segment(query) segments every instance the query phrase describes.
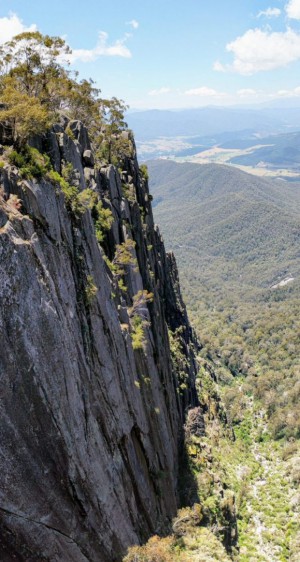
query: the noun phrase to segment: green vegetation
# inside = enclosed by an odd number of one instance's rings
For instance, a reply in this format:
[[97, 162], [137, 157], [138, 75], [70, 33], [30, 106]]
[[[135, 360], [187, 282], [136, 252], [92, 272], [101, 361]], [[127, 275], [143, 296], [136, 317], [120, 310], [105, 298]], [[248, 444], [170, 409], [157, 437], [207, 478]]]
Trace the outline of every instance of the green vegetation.
[[102, 201], [97, 201], [99, 202], [95, 205], [93, 214], [96, 234], [97, 239], [100, 245], [104, 241], [106, 233], [109, 231], [113, 223], [114, 219], [112, 212], [109, 208], [104, 208]]
[[133, 349], [136, 350], [145, 348], [145, 330], [149, 325], [149, 323], [145, 316], [145, 307], [147, 310], [147, 304], [153, 301], [153, 293], [150, 293], [146, 290], [140, 290], [133, 298], [133, 302], [131, 307], [129, 307], [128, 312], [131, 322], [131, 333]]
[[[181, 281], [190, 316], [203, 344], [202, 356], [211, 358], [219, 368], [221, 382], [229, 385], [226, 402], [234, 421], [238, 401], [230, 387], [233, 377], [239, 376], [245, 392], [251, 395], [266, 410], [271, 436], [275, 438], [300, 437], [299, 412], [298, 414], [300, 364], [298, 335], [300, 330], [300, 269], [299, 246], [300, 193], [295, 184], [262, 180], [229, 167], [209, 165], [177, 164], [170, 161], [148, 162], [152, 190], [160, 199], [155, 209], [155, 219], [161, 226], [167, 245], [175, 251], [181, 274]], [[272, 288], [283, 279], [295, 279], [282, 287]]]
[[8, 153], [8, 160], [10, 164], [15, 166], [19, 168], [20, 173], [21, 177], [30, 179], [31, 178], [35, 178], [40, 179], [45, 176], [50, 172], [52, 168], [49, 157], [45, 154], [41, 154], [38, 150], [25, 144], [19, 151], [14, 150]]
[[238, 562], [247, 562], [252, 559], [261, 562], [271, 561], [278, 562], [296, 560], [299, 553], [297, 546], [300, 534], [299, 514], [298, 479], [297, 469], [300, 451], [299, 443], [295, 442], [285, 443], [272, 440], [266, 425], [266, 419], [259, 405], [251, 398], [246, 396], [236, 380], [236, 393], [242, 401], [240, 408], [245, 412], [243, 422], [235, 426], [236, 441], [230, 444], [223, 439], [218, 448], [213, 450], [213, 454], [223, 466], [236, 497], [238, 519], [239, 545], [240, 551], [237, 557]]
[[144, 180], [148, 180], [149, 178], [148, 168], [146, 164], [141, 164], [139, 168], [141, 175]]
[[122, 193], [125, 198], [132, 202], [135, 202], [136, 200], [136, 194], [134, 185], [132, 184], [123, 183], [122, 186]]
[[199, 562], [227, 562], [231, 560], [222, 543], [229, 528], [227, 512], [234, 513], [235, 508], [233, 494], [229, 488], [227, 476], [218, 458], [213, 458], [213, 449], [219, 445], [221, 439], [227, 443], [229, 439], [229, 433], [218, 415], [220, 407], [219, 401], [216, 397], [216, 387], [211, 378], [210, 367], [200, 359], [202, 364], [201, 373], [197, 382], [199, 393], [210, 407], [205, 416], [206, 432], [202, 435], [197, 435], [191, 429], [191, 425], [188, 418], [186, 424], [186, 447], [187, 451], [186, 462], [182, 468], [181, 479], [181, 494], [185, 502], [190, 503], [191, 507], [182, 507], [173, 521], [172, 534], [166, 538], [152, 537], [147, 544], [141, 547], [134, 546], [130, 549], [123, 562], [167, 562], [174, 560], [181, 562], [195, 561]]
[[[45, 36], [36, 31], [21, 33], [0, 47], [0, 101], [3, 106], [0, 112], [0, 125], [10, 133], [17, 148], [23, 147], [31, 136], [46, 132], [63, 115], [71, 119], [81, 120], [88, 128], [97, 160], [118, 165], [132, 153], [132, 143], [129, 135], [126, 131], [127, 125], [124, 119], [124, 113], [127, 108], [123, 101], [116, 98], [109, 100], [100, 97], [100, 90], [94, 87], [92, 79], [77, 81], [77, 74], [72, 74], [66, 66], [70, 50], [62, 38]], [[67, 127], [66, 132], [71, 138], [75, 138], [71, 128]], [[36, 169], [32, 173], [35, 178]]]
[[135, 546], [130, 549], [128, 555], [124, 558], [124, 562], [226, 562], [230, 562], [230, 559], [222, 546], [210, 530], [198, 526], [198, 516], [196, 506], [192, 509], [184, 509], [179, 511], [178, 515], [178, 519], [174, 521], [174, 526], [178, 522], [182, 521], [182, 531], [184, 537], [174, 535], [170, 537], [162, 538], [155, 536], [151, 538], [145, 546], [139, 547]]
[[[209, 425], [205, 437], [187, 443], [190, 463], [197, 478], [201, 508], [210, 510], [209, 523], [215, 526], [213, 515], [220, 518], [222, 504], [210, 483], [219, 477], [234, 492], [238, 523], [239, 550], [232, 555], [237, 562], [295, 562], [299, 556], [299, 487], [300, 421], [299, 415], [300, 379], [299, 344], [300, 320], [300, 284], [299, 235], [300, 207], [299, 190], [296, 185], [263, 180], [223, 166], [178, 165], [171, 161], [149, 162], [151, 188], [157, 198], [155, 217], [160, 224], [168, 246], [175, 251], [181, 273], [181, 282], [190, 317], [197, 330], [203, 347], [200, 354], [204, 364], [209, 360], [215, 371], [227, 416], [234, 429], [235, 441], [217, 431], [213, 423]], [[201, 368], [203, 382], [199, 390], [200, 401], [212, 412], [217, 401], [211, 403], [213, 381], [206, 381]], [[279, 281], [292, 279], [288, 283], [278, 286]], [[183, 494], [188, 495], [189, 481]]]
[[94, 279], [92, 275], [88, 275], [86, 280], [85, 293], [86, 300], [88, 305], [90, 305], [94, 299], [98, 291], [97, 287], [94, 282]]
[[188, 373], [187, 375], [188, 360], [182, 348], [182, 341], [180, 337], [181, 331], [180, 327], [174, 332], [168, 330], [171, 355], [173, 372], [176, 375], [178, 383], [178, 392], [184, 392], [187, 388], [187, 383]]
[[[164, 539], [153, 537], [144, 547], [132, 547], [124, 561], [150, 562], [176, 560], [180, 562], [193, 561], [213, 562], [218, 561], [251, 562], [297, 562], [299, 553], [300, 526], [299, 513], [300, 509], [299, 492], [300, 473], [299, 469], [300, 453], [299, 443], [293, 441], [286, 443], [273, 441], [267, 431], [264, 417], [258, 405], [240, 389], [240, 381], [235, 381], [236, 392], [245, 413], [243, 422], [235, 427], [235, 440], [226, 424], [218, 394], [221, 389], [212, 379], [212, 365], [199, 357], [201, 366], [197, 382], [198, 392], [204, 413], [205, 431], [200, 437], [190, 430], [189, 417], [186, 423], [186, 446], [187, 456], [185, 469], [181, 477], [181, 496], [193, 506], [181, 508], [173, 522], [173, 534]], [[233, 547], [231, 553], [226, 553], [222, 543], [234, 530], [234, 518], [237, 514], [238, 538], [238, 548]]]
[[131, 325], [132, 329], [131, 334], [132, 342], [132, 346], [134, 350], [139, 350], [144, 349], [145, 343], [145, 325], [149, 324], [143, 320], [142, 317], [137, 314], [132, 317]]

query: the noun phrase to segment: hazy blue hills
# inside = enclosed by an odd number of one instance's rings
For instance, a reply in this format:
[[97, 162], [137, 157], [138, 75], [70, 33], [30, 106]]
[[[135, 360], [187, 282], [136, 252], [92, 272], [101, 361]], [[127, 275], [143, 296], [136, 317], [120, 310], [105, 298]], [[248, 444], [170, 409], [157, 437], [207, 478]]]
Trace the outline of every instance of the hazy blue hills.
[[300, 127], [300, 108], [279, 108], [274, 107], [251, 109], [240, 107], [218, 107], [213, 106], [194, 109], [176, 110], [148, 110], [127, 114], [127, 120], [130, 128], [134, 130], [138, 142], [160, 137], [172, 137], [183, 136], [188, 137], [196, 135], [201, 136], [223, 133], [225, 131], [241, 131], [247, 129], [266, 133], [285, 131], [290, 127], [294, 130]]
[[[187, 137], [196, 135], [201, 136], [223, 133], [225, 131], [238, 131], [249, 129], [267, 132], [273, 132], [284, 128], [286, 124], [280, 113], [274, 111], [274, 115], [263, 109], [254, 110], [239, 108], [205, 107], [204, 108], [173, 111], [169, 110], [150, 110], [133, 113], [128, 113], [127, 120], [130, 128], [132, 128], [138, 141], [143, 141], [159, 137], [172, 137], [183, 136]], [[299, 116], [298, 120], [300, 126], [300, 109], [298, 109]]]
[[276, 167], [282, 160], [283, 166], [295, 167], [299, 154], [300, 108], [282, 107], [282, 108], [258, 106], [255, 110], [243, 107], [212, 107], [194, 109], [176, 110], [151, 110], [128, 113], [127, 118], [129, 127], [134, 130], [140, 159], [158, 158], [162, 156], [190, 157], [211, 147], [216, 146], [227, 149], [247, 149], [259, 144], [266, 145], [271, 144], [275, 146], [255, 150], [253, 154], [239, 155], [232, 161], [239, 165], [255, 165], [265, 160]]

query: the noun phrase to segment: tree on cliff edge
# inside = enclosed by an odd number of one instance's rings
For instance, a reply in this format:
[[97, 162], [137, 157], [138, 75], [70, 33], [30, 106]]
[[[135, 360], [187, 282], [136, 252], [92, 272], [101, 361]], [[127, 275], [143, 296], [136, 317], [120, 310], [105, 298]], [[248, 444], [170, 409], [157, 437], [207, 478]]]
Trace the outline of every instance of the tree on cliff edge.
[[114, 97], [110, 100], [99, 98], [100, 90], [95, 87], [92, 80], [77, 80], [79, 74], [73, 73], [67, 68], [67, 56], [71, 51], [62, 38], [45, 36], [38, 31], [21, 33], [0, 47], [0, 102], [2, 106], [0, 113], [0, 124], [11, 129], [14, 142], [20, 145], [25, 144], [28, 138], [33, 134], [45, 132], [59, 118], [61, 113], [72, 119], [79, 119], [88, 127], [97, 154], [110, 163], [118, 163], [122, 151], [130, 153], [131, 142], [121, 134], [127, 127], [124, 118], [124, 113], [127, 108], [123, 101]]

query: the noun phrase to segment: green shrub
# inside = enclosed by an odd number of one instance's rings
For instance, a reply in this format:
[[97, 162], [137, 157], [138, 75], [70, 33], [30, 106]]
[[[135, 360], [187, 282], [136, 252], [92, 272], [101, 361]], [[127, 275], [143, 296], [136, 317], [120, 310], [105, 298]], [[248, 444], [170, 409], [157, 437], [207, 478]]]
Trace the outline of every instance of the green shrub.
[[68, 125], [65, 130], [65, 132], [68, 136], [70, 139], [74, 141], [75, 140], [75, 136], [74, 133], [71, 128], [70, 125]]
[[131, 184], [124, 183], [126, 184], [122, 184], [122, 193], [125, 198], [132, 202], [135, 202], [136, 200], [136, 195], [134, 186]]
[[95, 220], [94, 224], [95, 224], [96, 237], [100, 245], [104, 240], [106, 232], [108, 232], [113, 224], [114, 218], [111, 210], [103, 207], [102, 201], [99, 201], [95, 207], [94, 210], [93, 216], [96, 216]]
[[78, 188], [69, 184], [57, 171], [51, 170], [48, 174], [48, 178], [53, 182], [59, 184], [63, 193], [64, 193], [66, 205], [68, 209], [76, 214], [81, 213], [82, 209], [78, 198], [79, 194]]
[[30, 179], [33, 178], [39, 179], [46, 175], [51, 169], [50, 158], [46, 154], [42, 154], [36, 149], [28, 145], [24, 145], [20, 151], [13, 150], [9, 153], [8, 158], [10, 164], [15, 166], [19, 168], [21, 177]]
[[98, 291], [97, 286], [95, 285], [93, 276], [89, 275], [87, 277], [85, 289], [85, 295], [87, 303], [90, 305], [94, 299]]
[[97, 198], [96, 194], [89, 188], [84, 190], [80, 192], [78, 188], [72, 185], [61, 175], [57, 172], [52, 169], [47, 174], [48, 179], [53, 182], [60, 185], [61, 189], [64, 194], [67, 208], [72, 212], [78, 217], [85, 213], [87, 209], [92, 209], [95, 205]]
[[144, 348], [145, 342], [145, 322], [140, 316], [136, 314], [132, 319], [131, 325], [132, 327], [131, 337], [132, 339], [132, 345], [134, 350], [140, 350]]
[[147, 166], [146, 164], [142, 164], [139, 168], [141, 175], [144, 180], [148, 180], [149, 179], [149, 175]]

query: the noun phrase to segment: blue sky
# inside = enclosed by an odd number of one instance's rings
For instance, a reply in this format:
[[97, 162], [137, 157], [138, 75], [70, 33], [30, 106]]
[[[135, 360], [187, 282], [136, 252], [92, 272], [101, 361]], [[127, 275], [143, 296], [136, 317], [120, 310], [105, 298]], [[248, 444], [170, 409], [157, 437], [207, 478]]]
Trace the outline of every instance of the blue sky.
[[213, 104], [222, 105], [237, 103], [257, 103], [283, 97], [300, 98], [300, 0], [115, 0], [109, 4], [106, 0], [90, 0], [85, 3], [72, 0], [0, 0], [0, 41], [3, 42], [24, 29], [38, 29], [45, 34], [63, 36], [73, 50], [72, 64], [80, 73], [80, 77], [93, 78], [105, 97], [116, 96], [123, 99], [133, 108], [167, 108], [196, 107]]

